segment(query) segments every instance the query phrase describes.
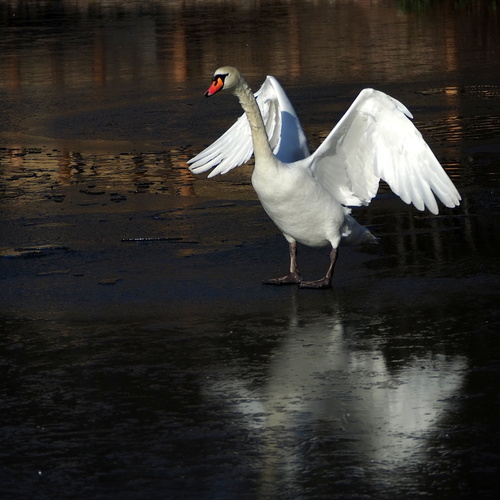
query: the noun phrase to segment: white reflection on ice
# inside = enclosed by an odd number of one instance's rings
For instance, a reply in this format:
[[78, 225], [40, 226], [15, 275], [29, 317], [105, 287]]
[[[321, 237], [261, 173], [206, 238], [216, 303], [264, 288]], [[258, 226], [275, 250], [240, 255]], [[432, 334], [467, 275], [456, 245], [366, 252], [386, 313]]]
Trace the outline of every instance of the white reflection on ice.
[[330, 316], [317, 316], [313, 318], [293, 318], [269, 367], [265, 385], [253, 390], [250, 384], [238, 379], [226, 379], [212, 385], [207, 391], [211, 398], [226, 402], [239, 425], [245, 426], [249, 431], [260, 431], [262, 443], [262, 482], [268, 489], [279, 488], [279, 481], [293, 482], [295, 474], [306, 467], [307, 455], [325, 441], [332, 449], [330, 453], [343, 453], [353, 457], [353, 465], [365, 467], [383, 474], [390, 472], [395, 481], [400, 466], [407, 465], [410, 458], [414, 466], [425, 459], [425, 442], [440, 417], [450, 406], [450, 399], [460, 389], [467, 364], [466, 357], [427, 353], [396, 364], [397, 368], [390, 368], [382, 351], [356, 348], [355, 328], [345, 328], [341, 322]]

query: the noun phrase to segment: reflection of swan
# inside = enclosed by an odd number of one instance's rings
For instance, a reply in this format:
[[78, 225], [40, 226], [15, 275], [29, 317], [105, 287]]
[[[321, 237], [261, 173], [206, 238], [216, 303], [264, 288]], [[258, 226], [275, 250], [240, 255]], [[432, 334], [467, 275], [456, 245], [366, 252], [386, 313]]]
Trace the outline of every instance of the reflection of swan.
[[[260, 379], [249, 381], [247, 369], [235, 365], [228, 376], [227, 364], [219, 380], [206, 385], [205, 395], [223, 405], [234, 424], [246, 427], [251, 443], [258, 443], [261, 459], [257, 466], [261, 474], [262, 498], [276, 498], [284, 484], [291, 488], [299, 485], [304, 474], [313, 474], [316, 467], [330, 470], [328, 477], [356, 476], [353, 470], [366, 471], [365, 481], [374, 485], [381, 484], [390, 477], [390, 486], [408, 484], [408, 480], [425, 462], [425, 446], [434, 429], [438, 429], [439, 420], [450, 408], [453, 396], [460, 390], [467, 365], [467, 358], [427, 352], [399, 362], [397, 368], [389, 368], [383, 352], [377, 348], [369, 349], [365, 342], [356, 341], [356, 324], [343, 324], [336, 313], [301, 317], [299, 322], [292, 311], [292, 320], [283, 333], [283, 340], [273, 353], [266, 371]], [[356, 349], [360, 342], [365, 349]]]
[[[247, 120], [243, 117], [217, 141], [190, 161], [192, 172], [202, 172], [218, 165], [211, 175], [225, 172], [247, 161], [253, 152], [256, 160], [251, 182], [265, 210], [285, 236], [290, 246], [290, 271], [288, 275], [264, 282], [270, 284], [299, 283], [301, 287], [321, 288], [330, 286], [337, 255], [337, 248], [342, 237], [353, 243], [374, 240], [373, 236], [353, 219], [344, 205], [366, 205], [376, 194], [380, 178], [384, 179], [406, 203], [413, 203], [420, 211], [426, 207], [437, 215], [438, 209], [434, 194], [448, 207], [459, 205], [460, 195], [419, 133], [407, 118], [412, 115], [401, 103], [382, 93], [371, 89], [363, 90], [341, 120], [313, 155], [309, 155], [304, 134], [294, 111], [282, 88], [274, 78], [268, 77], [257, 95], [259, 105], [239, 70], [231, 67], [222, 67], [215, 72], [212, 84], [205, 94], [210, 96], [222, 89], [232, 89], [244, 109]], [[308, 282], [302, 281], [296, 262], [297, 242], [316, 247], [331, 244], [330, 265], [324, 278]]]

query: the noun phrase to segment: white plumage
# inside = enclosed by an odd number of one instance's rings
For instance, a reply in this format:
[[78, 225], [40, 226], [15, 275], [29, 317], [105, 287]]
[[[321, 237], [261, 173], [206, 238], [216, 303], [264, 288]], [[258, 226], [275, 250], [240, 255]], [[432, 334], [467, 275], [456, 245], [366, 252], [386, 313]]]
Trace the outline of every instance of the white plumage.
[[[269, 75], [255, 97], [237, 68], [223, 67], [215, 71], [212, 84], [206, 93], [207, 97], [223, 89], [231, 89], [238, 98], [245, 112], [232, 127], [210, 146], [189, 161], [191, 172], [198, 173], [213, 169], [209, 177], [224, 173], [247, 162], [253, 153], [256, 160], [251, 182], [264, 208], [290, 244], [290, 273], [284, 277], [263, 281], [268, 284], [299, 283], [301, 287], [325, 288], [330, 286], [337, 255], [337, 248], [342, 237], [353, 244], [375, 239], [367, 229], [357, 223], [349, 214], [348, 206], [367, 205], [376, 194], [380, 179], [384, 180], [403, 201], [414, 204], [421, 211], [426, 207], [434, 214], [438, 214], [437, 196], [445, 206], [452, 208], [460, 204], [460, 195], [419, 132], [409, 119], [412, 115], [402, 103], [381, 92], [371, 89], [362, 90], [349, 109], [315, 152], [310, 154], [305, 135], [292, 105], [276, 79]], [[309, 246], [332, 245], [330, 266], [324, 278], [310, 282], [302, 281], [296, 262], [296, 241]]]

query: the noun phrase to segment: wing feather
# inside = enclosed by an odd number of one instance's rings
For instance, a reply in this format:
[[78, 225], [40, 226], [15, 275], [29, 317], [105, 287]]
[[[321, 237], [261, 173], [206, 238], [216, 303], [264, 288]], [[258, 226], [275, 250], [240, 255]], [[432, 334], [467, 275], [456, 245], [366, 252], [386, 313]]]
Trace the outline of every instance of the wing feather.
[[372, 89], [363, 89], [346, 113], [314, 154], [310, 157], [309, 166], [313, 174], [342, 204], [349, 205], [368, 204], [376, 194], [380, 179], [386, 181], [393, 191], [407, 203], [412, 203], [421, 211], [426, 207], [434, 214], [439, 213], [435, 195], [448, 207], [458, 206], [461, 197], [455, 187], [421, 135], [409, 119], [412, 115], [403, 104], [383, 93]]
[[[306, 138], [294, 109], [281, 86], [274, 77], [268, 76], [259, 90], [255, 94], [263, 119], [271, 146], [275, 155], [283, 162], [294, 162], [310, 155]], [[213, 177], [219, 174], [224, 174], [232, 169], [249, 161], [253, 153], [253, 147], [249, 123], [244, 113], [221, 137], [197, 155], [188, 161], [190, 170], [194, 173], [201, 173], [213, 169], [207, 177]]]

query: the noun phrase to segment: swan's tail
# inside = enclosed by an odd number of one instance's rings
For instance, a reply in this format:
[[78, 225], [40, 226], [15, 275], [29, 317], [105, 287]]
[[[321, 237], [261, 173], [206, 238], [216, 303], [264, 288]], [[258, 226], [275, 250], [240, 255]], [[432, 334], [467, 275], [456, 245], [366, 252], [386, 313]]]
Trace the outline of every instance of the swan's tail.
[[378, 244], [378, 240], [368, 229], [357, 222], [347, 211], [349, 209], [346, 209], [346, 215], [344, 225], [342, 229], [342, 242], [350, 245], [373, 244]]

